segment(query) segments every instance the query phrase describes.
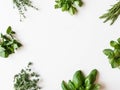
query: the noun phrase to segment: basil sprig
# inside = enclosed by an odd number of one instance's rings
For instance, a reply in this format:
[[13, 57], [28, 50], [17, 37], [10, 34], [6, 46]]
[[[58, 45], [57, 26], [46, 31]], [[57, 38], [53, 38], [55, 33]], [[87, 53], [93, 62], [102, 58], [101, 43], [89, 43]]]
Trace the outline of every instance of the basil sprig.
[[73, 79], [68, 81], [69, 82], [62, 81], [62, 82], [61, 86], [63, 90], [99, 90], [100, 89], [100, 85], [95, 83], [96, 78], [97, 74], [98, 71], [95, 69], [94, 68], [86, 78], [81, 70], [76, 71], [74, 75], [73, 74]]
[[32, 64], [30, 61], [28, 65], [25, 69], [22, 69], [20, 73], [16, 74], [14, 77], [14, 89], [17, 90], [41, 90], [39, 89], [42, 87], [38, 86], [39, 79], [39, 75], [35, 72], [34, 73], [30, 67]]
[[14, 30], [13, 32], [11, 27], [10, 25], [7, 29], [6, 33], [4, 36], [1, 32], [0, 37], [0, 56], [6, 58], [10, 55], [10, 54], [15, 53], [16, 50], [22, 46], [22, 44], [14, 37], [15, 33]]
[[120, 38], [118, 38], [117, 41], [112, 41], [114, 40], [110, 41], [110, 46], [114, 48], [112, 49], [104, 49], [103, 52], [108, 58], [109, 59], [109, 63], [110, 63], [112, 68], [120, 68]]
[[83, 3], [82, 0], [56, 0], [55, 3], [56, 1], [55, 7], [54, 5], [55, 9], [60, 8], [63, 10], [61, 11], [67, 11], [72, 15], [76, 14], [77, 12], [77, 7], [76, 9], [77, 6], [82, 7]]

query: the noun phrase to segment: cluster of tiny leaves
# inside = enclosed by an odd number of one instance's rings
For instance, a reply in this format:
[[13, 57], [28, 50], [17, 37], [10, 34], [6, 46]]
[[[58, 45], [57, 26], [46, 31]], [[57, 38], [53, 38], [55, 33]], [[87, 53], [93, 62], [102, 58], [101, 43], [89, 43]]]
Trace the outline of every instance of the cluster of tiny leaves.
[[104, 14], [99, 18], [104, 19], [105, 19], [104, 23], [108, 21], [111, 21], [111, 24], [109, 25], [111, 25], [116, 21], [120, 14], [120, 1], [117, 2], [117, 3], [112, 6], [113, 7], [109, 9], [107, 13]]
[[26, 68], [21, 70], [21, 72], [15, 75], [14, 78], [14, 89], [17, 90], [40, 90], [40, 87], [38, 85], [39, 79], [39, 75], [31, 70], [30, 66], [32, 65], [31, 61]]
[[57, 9], [57, 8], [61, 8], [63, 12], [64, 11], [68, 11], [71, 15], [73, 15], [77, 13], [77, 10], [76, 6], [77, 6], [81, 7], [83, 4], [82, 0], [57, 0], [55, 1], [56, 3], [54, 7]]
[[11, 54], [16, 52], [14, 51], [16, 50], [22, 46], [22, 44], [16, 39], [14, 35], [15, 34], [14, 30], [13, 32], [11, 27], [10, 25], [7, 29], [6, 33], [4, 36], [1, 32], [0, 37], [0, 56], [6, 58]]
[[100, 88], [100, 84], [96, 84], [95, 82], [97, 74], [97, 70], [95, 69], [94, 68], [86, 78], [81, 70], [76, 71], [74, 75], [73, 74], [73, 79], [68, 81], [68, 83], [64, 81], [63, 80], [61, 85], [63, 90], [99, 90]]
[[36, 7], [32, 5], [32, 1], [28, 0], [13, 0], [13, 2], [15, 6], [18, 10], [20, 15], [20, 21], [22, 16], [23, 18], [27, 17], [25, 15], [26, 10], [27, 12], [27, 7], [30, 7], [35, 9], [38, 10], [38, 8], [36, 8]]
[[120, 68], [120, 38], [118, 38], [117, 41], [112, 41], [114, 40], [110, 41], [110, 46], [114, 48], [115, 49], [111, 49], [107, 48], [109, 49], [104, 49], [103, 52], [108, 58], [109, 60], [110, 65], [111, 63], [112, 68]]

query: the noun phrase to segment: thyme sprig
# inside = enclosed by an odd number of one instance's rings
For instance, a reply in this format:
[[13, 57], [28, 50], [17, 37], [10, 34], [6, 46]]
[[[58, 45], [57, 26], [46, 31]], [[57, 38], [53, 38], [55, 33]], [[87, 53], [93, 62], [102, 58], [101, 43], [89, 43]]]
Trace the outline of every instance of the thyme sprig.
[[113, 7], [109, 9], [107, 13], [106, 13], [99, 17], [102, 19], [105, 19], [104, 23], [108, 21], [111, 21], [110, 25], [111, 25], [116, 21], [120, 14], [120, 1], [117, 2], [117, 3], [112, 6]]
[[24, 18], [26, 18], [25, 13], [28, 9], [26, 8], [28, 7], [35, 8], [33, 9], [38, 10], [38, 8], [34, 6], [33, 7], [32, 1], [28, 0], [13, 0], [13, 2], [15, 6], [18, 10], [20, 15], [20, 21], [23, 21], [21, 20], [22, 16]]

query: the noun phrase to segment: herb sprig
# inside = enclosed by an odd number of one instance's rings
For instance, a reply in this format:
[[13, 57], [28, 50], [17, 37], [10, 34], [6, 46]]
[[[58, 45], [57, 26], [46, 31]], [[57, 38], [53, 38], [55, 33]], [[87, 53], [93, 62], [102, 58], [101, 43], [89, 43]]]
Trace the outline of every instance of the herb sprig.
[[77, 9], [76, 6], [82, 7], [83, 5], [83, 4], [82, 0], [56, 0], [55, 3], [56, 1], [55, 7], [54, 5], [55, 9], [60, 8], [63, 10], [61, 11], [67, 11], [72, 15], [76, 14], [77, 13]]
[[99, 90], [100, 89], [100, 85], [99, 84], [95, 84], [95, 82], [97, 74], [98, 71], [95, 69], [94, 68], [86, 78], [81, 70], [76, 71], [74, 75], [73, 74], [73, 79], [68, 81], [68, 83], [64, 81], [63, 80], [61, 86], [63, 90]]
[[21, 20], [22, 16], [24, 18], [26, 18], [25, 13], [28, 9], [26, 8], [28, 7], [35, 8], [33, 9], [38, 10], [38, 8], [32, 5], [32, 1], [30, 0], [13, 0], [13, 3], [18, 10], [20, 15], [20, 21], [23, 21]]
[[26, 68], [21, 70], [21, 72], [15, 75], [14, 78], [14, 89], [17, 90], [40, 90], [40, 86], [38, 86], [39, 79], [39, 75], [35, 72], [32, 71], [30, 67], [32, 64], [33, 63], [29, 62]]
[[0, 56], [6, 58], [11, 54], [16, 52], [14, 51], [16, 50], [22, 46], [22, 44], [14, 37], [15, 33], [14, 30], [13, 32], [11, 27], [10, 25], [7, 29], [6, 33], [4, 36], [1, 32], [0, 37]]
[[112, 41], [114, 40], [110, 41], [110, 46], [114, 48], [112, 49], [104, 49], [103, 52], [108, 58], [109, 59], [109, 63], [110, 63], [112, 68], [120, 68], [120, 38], [118, 38], [117, 41]]
[[113, 7], [109, 9], [107, 13], [106, 13], [99, 17], [102, 19], [105, 19], [104, 23], [108, 21], [111, 21], [110, 25], [111, 25], [116, 21], [120, 14], [120, 1], [117, 2], [117, 3], [112, 6]]

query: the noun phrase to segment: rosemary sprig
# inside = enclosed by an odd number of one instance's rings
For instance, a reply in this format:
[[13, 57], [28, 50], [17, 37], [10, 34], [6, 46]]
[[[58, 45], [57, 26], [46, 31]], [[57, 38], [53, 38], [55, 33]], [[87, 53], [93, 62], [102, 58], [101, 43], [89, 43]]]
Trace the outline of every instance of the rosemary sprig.
[[35, 8], [33, 9], [38, 10], [38, 8], [32, 5], [32, 1], [28, 0], [13, 0], [13, 3], [18, 10], [20, 15], [20, 22], [22, 17], [25, 18], [26, 18], [25, 13], [28, 9], [26, 8], [28, 7]]
[[99, 17], [102, 19], [105, 19], [104, 23], [108, 21], [111, 21], [110, 25], [111, 25], [116, 21], [120, 14], [120, 1], [117, 2], [117, 3], [112, 6], [113, 7], [109, 9], [107, 13], [106, 13]]

